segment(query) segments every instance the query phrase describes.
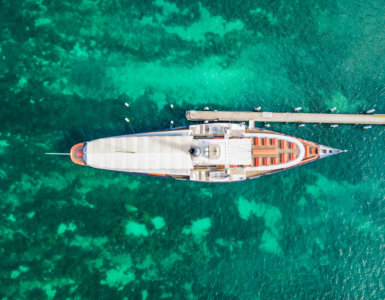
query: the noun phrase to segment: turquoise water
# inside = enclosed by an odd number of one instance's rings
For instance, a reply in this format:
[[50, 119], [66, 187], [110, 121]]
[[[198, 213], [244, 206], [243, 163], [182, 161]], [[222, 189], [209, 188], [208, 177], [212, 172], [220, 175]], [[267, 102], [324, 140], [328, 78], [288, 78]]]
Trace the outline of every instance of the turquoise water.
[[385, 187], [384, 128], [379, 126], [363, 132], [358, 126], [341, 126], [333, 129], [318, 124], [300, 128], [295, 125], [273, 124], [273, 130], [349, 151], [299, 168], [247, 182], [228, 184], [205, 184], [114, 173], [76, 166], [66, 157], [45, 156], [44, 152], [68, 152], [72, 144], [101, 137], [168, 128], [172, 119], [176, 126], [186, 126], [185, 110], [207, 107], [212, 109], [249, 110], [259, 106], [268, 111], [289, 111], [301, 105], [305, 112], [325, 112], [335, 105], [341, 113], [358, 113], [372, 108], [385, 113], [384, 1], [206, 1], [67, 1], [42, 1], [13, 0], [0, 3], [0, 89], [1, 93], [0, 126], [0, 295], [2, 299], [168, 299], [384, 299], [385, 231]]

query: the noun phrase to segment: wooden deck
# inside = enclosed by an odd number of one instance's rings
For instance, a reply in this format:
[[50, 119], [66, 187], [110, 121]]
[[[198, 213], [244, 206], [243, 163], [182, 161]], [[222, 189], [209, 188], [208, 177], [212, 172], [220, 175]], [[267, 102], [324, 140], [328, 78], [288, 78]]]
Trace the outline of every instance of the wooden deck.
[[317, 123], [340, 124], [356, 124], [379, 125], [385, 125], [385, 114], [376, 114], [372, 115], [368, 114], [338, 114], [300, 113], [283, 113], [261, 112], [233, 111], [196, 111], [192, 110], [186, 112], [186, 118], [190, 121], [246, 121], [269, 122], [300, 123]]

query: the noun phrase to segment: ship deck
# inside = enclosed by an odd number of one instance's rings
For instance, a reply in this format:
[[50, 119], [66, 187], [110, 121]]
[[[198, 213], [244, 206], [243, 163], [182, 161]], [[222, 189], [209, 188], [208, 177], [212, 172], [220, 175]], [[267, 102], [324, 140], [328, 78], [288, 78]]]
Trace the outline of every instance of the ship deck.
[[103, 138], [76, 145], [71, 158], [77, 163], [82, 159], [87, 166], [103, 169], [124, 172], [170, 177], [195, 181], [212, 182], [226, 182], [239, 181], [273, 173], [290, 168], [341, 152], [340, 150], [331, 148], [294, 137], [271, 131], [255, 128], [246, 128], [245, 124], [223, 123], [191, 125], [188, 129], [182, 129]]

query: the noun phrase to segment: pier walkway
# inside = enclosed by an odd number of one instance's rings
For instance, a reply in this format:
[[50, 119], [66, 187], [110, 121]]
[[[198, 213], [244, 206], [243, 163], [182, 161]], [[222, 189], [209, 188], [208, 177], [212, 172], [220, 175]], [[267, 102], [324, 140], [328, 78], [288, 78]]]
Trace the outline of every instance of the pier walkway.
[[378, 125], [385, 125], [385, 114], [338, 114], [324, 113], [326, 114], [318, 113], [286, 113], [239, 111], [197, 111], [191, 110], [186, 112], [186, 116], [187, 120], [192, 121], [244, 121], [267, 122], [302, 123], [317, 123], [340, 124], [355, 124]]

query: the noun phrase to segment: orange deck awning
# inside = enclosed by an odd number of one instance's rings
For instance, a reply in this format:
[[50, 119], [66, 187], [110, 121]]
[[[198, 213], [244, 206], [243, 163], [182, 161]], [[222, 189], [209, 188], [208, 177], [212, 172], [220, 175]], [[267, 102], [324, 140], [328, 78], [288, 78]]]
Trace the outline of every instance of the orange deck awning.
[[269, 156], [274, 155], [278, 155], [278, 148], [264, 149], [262, 148], [260, 149], [256, 148], [258, 149], [253, 149], [253, 155]]

